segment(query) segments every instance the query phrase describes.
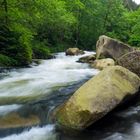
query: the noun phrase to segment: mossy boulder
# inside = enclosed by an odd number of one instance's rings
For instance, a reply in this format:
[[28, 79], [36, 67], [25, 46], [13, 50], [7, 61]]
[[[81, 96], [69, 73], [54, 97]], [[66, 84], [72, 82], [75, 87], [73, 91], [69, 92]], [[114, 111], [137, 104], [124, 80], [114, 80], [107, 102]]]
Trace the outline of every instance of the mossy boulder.
[[85, 56], [80, 58], [78, 61], [78, 62], [83, 63], [93, 63], [96, 58], [96, 54], [92, 54], [92, 55]]
[[112, 59], [116, 60], [123, 55], [129, 52], [132, 52], [134, 49], [128, 45], [115, 39], [108, 37], [104, 35], [102, 35], [101, 37], [100, 35], [98, 42], [97, 40], [96, 49], [96, 57], [97, 59], [102, 58], [114, 58]]
[[135, 73], [140, 77], [140, 51], [133, 51], [135, 52], [131, 52], [126, 54], [119, 58], [117, 62], [118, 64], [119, 65], [124, 67]]
[[86, 128], [95, 122], [103, 117], [109, 112], [119, 105], [120, 104], [134, 96], [138, 92], [140, 85], [140, 78], [135, 74], [124, 68], [120, 66], [112, 66], [105, 69], [99, 73], [99, 74], [92, 78], [76, 91], [70, 99], [60, 107], [59, 108], [56, 114], [57, 121], [59, 125], [66, 129], [82, 130]]
[[102, 59], [96, 60], [92, 63], [91, 64], [90, 66], [93, 68], [99, 69], [100, 70], [104, 70], [102, 69], [106, 68], [110, 66], [114, 66], [115, 65], [115, 61], [114, 60], [110, 58], [105, 58], [107, 59]]
[[75, 55], [80, 55], [84, 54], [84, 51], [83, 51], [78, 48], [70, 48], [66, 50], [66, 55], [74, 56]]

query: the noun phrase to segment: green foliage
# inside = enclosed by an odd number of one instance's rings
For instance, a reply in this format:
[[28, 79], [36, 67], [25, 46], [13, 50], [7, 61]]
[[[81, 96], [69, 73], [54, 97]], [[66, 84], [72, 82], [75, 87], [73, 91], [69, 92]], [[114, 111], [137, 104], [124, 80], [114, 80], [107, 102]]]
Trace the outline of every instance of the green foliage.
[[17, 64], [16, 60], [13, 59], [9, 57], [2, 54], [0, 54], [0, 66], [4, 66], [2, 67], [9, 66], [13, 66]]
[[140, 47], [140, 7], [139, 9], [133, 12], [129, 12], [126, 16], [127, 19], [127, 23], [129, 23], [129, 29], [128, 30], [129, 34], [129, 38], [128, 42], [133, 46], [135, 46]]
[[50, 58], [50, 51], [48, 47], [47, 46], [46, 47], [44, 43], [36, 42], [35, 42], [32, 48], [33, 52], [33, 58], [42, 59], [46, 59]]
[[69, 49], [67, 48], [71, 47], [69, 43], [69, 45], [65, 43], [57, 43], [54, 47], [50, 47], [50, 50], [52, 53], [63, 52], [67, 50], [65, 49]]
[[13, 57], [16, 61], [17, 60], [18, 63], [17, 64], [18, 66], [22, 66], [30, 64], [32, 60], [32, 49], [30, 47], [22, 45], [23, 46], [14, 46], [10, 47], [10, 51], [14, 52], [10, 54], [13, 54], [12, 59]]
[[[43, 59], [50, 58], [50, 52], [65, 51], [69, 47], [78, 47], [81, 49], [90, 50], [95, 49], [95, 45], [97, 40], [100, 35], [104, 34], [109, 36], [115, 38], [119, 39], [133, 46], [140, 47], [140, 10], [136, 4], [131, 0], [66, 0], [26, 0], [22, 1], [16, 0], [1, 0], [0, 5], [0, 52], [4, 57], [6, 61], [8, 66], [9, 64], [19, 66], [31, 64], [32, 58], [41, 58]], [[8, 58], [12, 60], [13, 64], [8, 62]]]
[[[8, 59], [9, 56], [9, 58], [14, 59], [10, 62], [15, 62], [13, 61], [17, 62], [12, 64], [7, 61], [4, 62], [8, 62], [7, 64], [7, 65], [11, 64], [12, 65], [19, 65], [17, 66], [27, 65], [31, 62], [32, 56], [32, 51], [30, 47], [26, 45], [26, 42], [25, 44], [23, 40], [22, 42], [22, 35], [19, 34], [19, 33], [11, 31], [5, 26], [1, 26], [0, 39], [0, 52], [5, 56], [7, 57], [5, 57], [2, 58], [7, 58], [7, 59], [4, 60], [8, 60]], [[6, 65], [6, 63], [4, 64]]]

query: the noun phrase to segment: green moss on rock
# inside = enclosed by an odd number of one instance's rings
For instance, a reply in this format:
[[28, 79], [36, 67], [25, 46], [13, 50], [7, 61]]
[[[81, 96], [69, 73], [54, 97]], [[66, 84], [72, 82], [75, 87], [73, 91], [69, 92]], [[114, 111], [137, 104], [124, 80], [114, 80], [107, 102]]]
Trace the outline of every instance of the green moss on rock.
[[82, 130], [86, 128], [98, 120], [103, 117], [109, 112], [119, 105], [120, 104], [128, 97], [133, 97], [139, 89], [140, 85], [140, 78], [136, 75], [128, 70], [120, 66], [110, 66], [99, 73], [99, 74], [92, 78], [76, 91], [72, 97], [63, 105], [58, 110], [56, 114], [56, 117], [59, 124], [65, 128], [71, 129]]

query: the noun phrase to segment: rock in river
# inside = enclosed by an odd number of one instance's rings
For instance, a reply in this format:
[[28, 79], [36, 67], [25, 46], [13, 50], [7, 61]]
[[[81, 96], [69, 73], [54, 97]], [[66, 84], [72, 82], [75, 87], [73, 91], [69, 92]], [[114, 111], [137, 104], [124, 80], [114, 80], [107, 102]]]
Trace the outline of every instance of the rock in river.
[[103, 117], [109, 112], [122, 103], [131, 97], [134, 97], [138, 91], [140, 86], [140, 78], [135, 74], [124, 68], [120, 66], [110, 66], [99, 73], [99, 74], [92, 78], [76, 91], [72, 97], [64, 104], [60, 107], [59, 108], [56, 114], [56, 117], [59, 125], [65, 128], [69, 129], [82, 130], [86, 128], [95, 122]]
[[131, 51], [135, 50], [126, 44], [115, 39], [113, 39], [104, 35], [102, 35], [101, 37], [100, 35], [98, 42], [97, 40], [96, 49], [96, 57], [97, 59], [102, 58], [113, 58], [115, 60], [125, 54], [129, 52], [133, 52]]
[[110, 66], [114, 66], [115, 65], [115, 61], [114, 60], [110, 58], [105, 58], [107, 59], [103, 59], [95, 60], [92, 64], [91, 62], [91, 67], [101, 70], [102, 70], [107, 67]]
[[119, 65], [124, 67], [135, 73], [140, 77], [140, 51], [133, 51], [135, 52], [131, 52], [126, 54], [119, 58], [117, 62], [118, 64]]
[[83, 51], [78, 48], [70, 48], [66, 50], [66, 55], [74, 56], [75, 55], [80, 55], [84, 54], [84, 51]]
[[96, 58], [96, 54], [92, 54], [92, 55], [85, 56], [80, 58], [78, 61], [78, 62], [83, 63], [93, 63], [94, 62]]
[[4, 129], [4, 128], [6, 129], [11, 128], [26, 127], [35, 125], [39, 125], [40, 124], [40, 120], [38, 116], [32, 115], [31, 115], [27, 117], [23, 117], [21, 116], [17, 113], [15, 112], [11, 112], [13, 113], [10, 113], [4, 116], [0, 116], [0, 129]]

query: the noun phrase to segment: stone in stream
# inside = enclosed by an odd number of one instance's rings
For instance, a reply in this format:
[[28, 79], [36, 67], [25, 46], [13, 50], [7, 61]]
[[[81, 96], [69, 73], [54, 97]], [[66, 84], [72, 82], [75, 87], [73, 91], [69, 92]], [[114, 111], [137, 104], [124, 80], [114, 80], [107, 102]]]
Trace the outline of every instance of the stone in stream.
[[90, 66], [93, 68], [99, 69], [100, 70], [104, 70], [102, 69], [106, 68], [110, 66], [114, 66], [115, 65], [115, 61], [114, 60], [110, 58], [105, 58], [107, 59], [102, 59], [96, 60], [92, 63], [91, 64]]
[[140, 86], [140, 78], [135, 74], [124, 68], [120, 66], [110, 66], [99, 73], [99, 74], [92, 78], [77, 90], [73, 95], [68, 101], [58, 108], [56, 115], [56, 118], [59, 125], [65, 128], [70, 129], [78, 130], [82, 130], [86, 128], [95, 122], [103, 117], [108, 113], [114, 109], [114, 108], [123, 103], [123, 102], [136, 96]]
[[122, 56], [123, 55], [129, 52], [133, 52], [131, 51], [135, 50], [126, 44], [115, 39], [113, 39], [104, 35], [102, 35], [101, 37], [100, 35], [98, 42], [97, 40], [96, 49], [96, 57], [97, 59], [102, 58], [113, 58], [115, 60]]
[[16, 128], [21, 127], [27, 127], [35, 125], [39, 125], [40, 124], [40, 120], [38, 116], [34, 115], [29, 115], [28, 117], [24, 117], [19, 114], [16, 112], [12, 112], [8, 114], [3, 116], [0, 116], [0, 129]]
[[140, 77], [140, 51], [135, 51], [128, 53], [119, 58], [117, 62], [118, 64], [119, 65], [124, 67], [135, 73]]
[[78, 48], [70, 48], [66, 50], [66, 55], [74, 56], [75, 55], [81, 55], [86, 53]]
[[94, 62], [96, 58], [96, 54], [92, 54], [92, 55], [85, 56], [80, 58], [77, 62], [84, 63], [93, 63]]

